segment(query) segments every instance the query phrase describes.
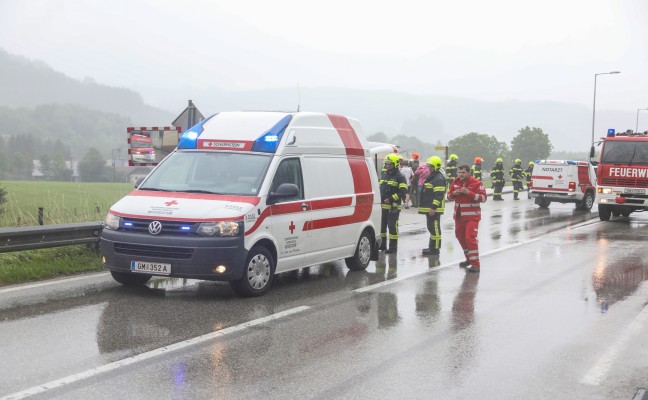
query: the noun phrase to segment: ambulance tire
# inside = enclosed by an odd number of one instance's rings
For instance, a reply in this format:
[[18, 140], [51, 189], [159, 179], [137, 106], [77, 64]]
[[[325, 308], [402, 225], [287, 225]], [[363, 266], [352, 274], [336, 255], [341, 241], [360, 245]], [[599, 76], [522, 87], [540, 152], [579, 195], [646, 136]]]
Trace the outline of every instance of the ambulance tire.
[[607, 205], [603, 205], [599, 204], [598, 206], [599, 218], [602, 221], [609, 221], [612, 213], [611, 207]]
[[551, 203], [551, 201], [546, 199], [538, 198], [536, 202], [537, 205], [541, 208], [548, 208]]
[[348, 268], [353, 271], [361, 271], [366, 269], [369, 265], [371, 256], [373, 243], [370, 235], [368, 230], [362, 231], [362, 233], [357, 244], [355, 252], [353, 256], [345, 259], [345, 262]]
[[249, 252], [241, 279], [234, 281], [230, 283], [233, 290], [241, 297], [256, 297], [264, 294], [271, 288], [275, 275], [275, 262], [270, 252], [266, 247], [260, 246], [254, 246]]
[[577, 203], [577, 208], [588, 211], [591, 210], [592, 207], [594, 203], [594, 196], [591, 192], [587, 192], [581, 202]]
[[124, 272], [118, 272], [111, 270], [110, 272], [114, 280], [121, 284], [125, 286], [142, 286], [150, 280], [152, 276], [148, 274], [132, 273]]

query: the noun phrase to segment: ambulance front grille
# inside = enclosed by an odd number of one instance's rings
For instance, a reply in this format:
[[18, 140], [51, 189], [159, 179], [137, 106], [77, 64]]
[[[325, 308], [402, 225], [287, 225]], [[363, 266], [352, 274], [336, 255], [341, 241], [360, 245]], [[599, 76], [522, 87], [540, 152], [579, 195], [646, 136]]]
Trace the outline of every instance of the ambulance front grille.
[[173, 259], [188, 260], [193, 257], [193, 249], [189, 248], [182, 248], [163, 246], [156, 246], [136, 244], [115, 242], [114, 245], [114, 250], [116, 254], [131, 256], [139, 256], [159, 258], [166, 258]]
[[[198, 223], [161, 220], [157, 220], [162, 224], [162, 230], [158, 234], [168, 234], [185, 235], [195, 233]], [[149, 233], [149, 225], [155, 220], [130, 218], [122, 218], [122, 229], [133, 232]]]

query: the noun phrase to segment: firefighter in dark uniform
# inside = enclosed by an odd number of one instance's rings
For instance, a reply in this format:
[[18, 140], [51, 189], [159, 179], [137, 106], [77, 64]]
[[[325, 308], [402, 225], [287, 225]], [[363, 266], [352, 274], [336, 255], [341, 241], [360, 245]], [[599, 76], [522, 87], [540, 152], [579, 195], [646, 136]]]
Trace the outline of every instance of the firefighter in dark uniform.
[[483, 159], [480, 157], [475, 157], [474, 159], [474, 163], [471, 168], [471, 175], [480, 181], [482, 180], [482, 167]]
[[530, 192], [531, 178], [534, 165], [534, 161], [530, 161], [527, 168], [524, 172], [525, 177], [526, 181], [528, 195], [528, 199], [531, 199]]
[[447, 185], [446, 184], [447, 188], [457, 176], [457, 168], [458, 156], [455, 154], [451, 154], [447, 162], [445, 169], [445, 173]]
[[429, 244], [427, 248], [422, 251], [422, 255], [439, 255], [441, 244], [441, 233], [440, 218], [444, 211], [446, 188], [446, 178], [441, 171], [442, 161], [440, 157], [436, 156], [428, 157], [427, 163], [430, 173], [425, 180], [421, 194], [421, 200], [417, 213], [426, 215], [427, 228], [430, 234]]
[[[381, 236], [382, 240], [380, 250], [386, 250], [386, 253], [397, 253], [398, 231], [398, 222], [401, 209], [402, 203], [406, 197], [408, 186], [405, 178], [400, 172], [398, 168], [399, 164], [399, 157], [393, 153], [386, 156], [384, 162], [385, 169], [379, 182], [381, 197], [382, 216], [381, 221]], [[389, 228], [389, 245], [387, 248], [387, 228]]]
[[524, 171], [521, 165], [521, 159], [515, 159], [515, 165], [508, 171], [511, 176], [511, 180], [513, 185], [514, 200], [519, 200], [518, 194], [524, 189], [523, 184]]
[[502, 158], [497, 158], [495, 166], [491, 169], [491, 176], [493, 191], [493, 201], [503, 201], [502, 195], [502, 191], [504, 186], [504, 171], [503, 162]]

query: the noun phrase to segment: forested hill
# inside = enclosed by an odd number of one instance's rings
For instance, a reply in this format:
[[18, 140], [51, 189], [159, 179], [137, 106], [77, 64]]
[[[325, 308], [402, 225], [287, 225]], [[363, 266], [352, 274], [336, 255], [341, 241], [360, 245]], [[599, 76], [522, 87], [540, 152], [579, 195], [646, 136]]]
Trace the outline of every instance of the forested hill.
[[[0, 48], [0, 106], [6, 106], [12, 108], [26, 107], [31, 108], [45, 104], [70, 104], [105, 113], [113, 113], [128, 118], [131, 124], [144, 126], [170, 124], [176, 116], [165, 111], [146, 105], [139, 94], [126, 88], [116, 88], [98, 84], [89, 79], [82, 82], [71, 78], [54, 70], [46, 64], [39, 61], [32, 61], [23, 57], [12, 55]], [[92, 71], [87, 72], [91, 77]], [[10, 132], [0, 132], [6, 134]]]

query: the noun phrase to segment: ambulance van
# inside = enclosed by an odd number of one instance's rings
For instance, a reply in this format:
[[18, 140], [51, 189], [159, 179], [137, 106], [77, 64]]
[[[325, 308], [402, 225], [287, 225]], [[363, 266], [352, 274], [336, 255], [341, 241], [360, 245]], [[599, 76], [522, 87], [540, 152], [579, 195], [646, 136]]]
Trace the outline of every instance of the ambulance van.
[[377, 174], [359, 121], [338, 115], [300, 112], [223, 112], [205, 119], [182, 135], [176, 150], [161, 162], [138, 187], [110, 208], [100, 239], [102, 262], [110, 271], [114, 279], [123, 285], [144, 285], [153, 275], [230, 282], [236, 293], [246, 297], [262, 295], [271, 287], [275, 274], [342, 259], [351, 270], [363, 270], [379, 255], [381, 210]]
[[596, 192], [595, 184], [596, 180], [596, 174], [593, 166], [589, 162], [566, 160], [536, 160], [532, 172], [529, 196], [535, 199], [535, 204], [542, 208], [547, 208], [552, 202], [565, 203], [575, 203], [577, 209], [590, 210], [594, 203]]

